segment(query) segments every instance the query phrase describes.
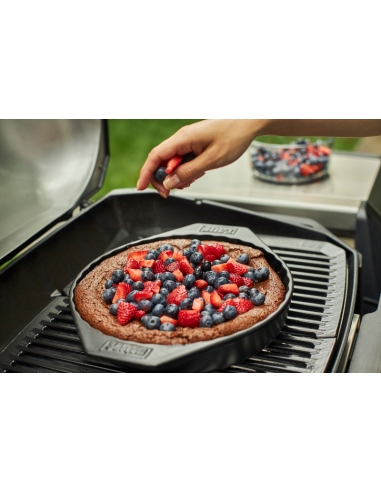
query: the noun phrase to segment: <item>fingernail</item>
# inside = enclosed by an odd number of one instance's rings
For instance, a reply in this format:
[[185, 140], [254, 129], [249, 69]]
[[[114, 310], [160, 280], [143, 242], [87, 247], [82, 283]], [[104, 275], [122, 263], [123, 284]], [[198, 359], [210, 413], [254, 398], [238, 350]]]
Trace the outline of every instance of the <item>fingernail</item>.
[[140, 178], [137, 183], [137, 190], [140, 191]]
[[167, 197], [164, 193], [159, 191], [159, 193], [162, 197], [166, 199]]
[[166, 178], [163, 184], [166, 189], [169, 190], [177, 188], [181, 181], [179, 177], [176, 174], [171, 177]]

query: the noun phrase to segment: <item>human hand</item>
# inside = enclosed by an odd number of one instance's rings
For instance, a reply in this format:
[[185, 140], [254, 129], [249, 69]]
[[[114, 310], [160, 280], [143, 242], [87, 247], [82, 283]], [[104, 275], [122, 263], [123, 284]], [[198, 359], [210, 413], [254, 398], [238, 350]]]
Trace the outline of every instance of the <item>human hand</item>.
[[[261, 125], [259, 120], [205, 120], [200, 122], [184, 127], [152, 150], [141, 170], [137, 186], [137, 190], [144, 190], [151, 183], [164, 198], [168, 197], [170, 190], [178, 188], [184, 188], [189, 186], [197, 179], [203, 176], [206, 171], [223, 167], [236, 161], [246, 150], [257, 135]], [[198, 156], [193, 160], [179, 166], [167, 176], [163, 183], [158, 182], [154, 177], [155, 170], [175, 155], [181, 156], [191, 152]]]

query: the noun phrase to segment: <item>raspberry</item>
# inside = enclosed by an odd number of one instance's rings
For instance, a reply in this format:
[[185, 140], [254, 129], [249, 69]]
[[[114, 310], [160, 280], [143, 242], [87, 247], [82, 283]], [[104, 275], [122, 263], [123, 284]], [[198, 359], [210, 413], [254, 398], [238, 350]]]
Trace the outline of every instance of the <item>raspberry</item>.
[[120, 325], [126, 325], [135, 315], [137, 311], [137, 310], [136, 306], [126, 302], [120, 302], [118, 306], [117, 320]]
[[173, 290], [168, 296], [167, 299], [167, 304], [175, 304], [179, 306], [182, 300], [187, 298], [187, 291], [185, 286], [181, 285]]
[[200, 312], [193, 310], [180, 310], [178, 316], [178, 320], [180, 325], [184, 327], [198, 327], [201, 317]]

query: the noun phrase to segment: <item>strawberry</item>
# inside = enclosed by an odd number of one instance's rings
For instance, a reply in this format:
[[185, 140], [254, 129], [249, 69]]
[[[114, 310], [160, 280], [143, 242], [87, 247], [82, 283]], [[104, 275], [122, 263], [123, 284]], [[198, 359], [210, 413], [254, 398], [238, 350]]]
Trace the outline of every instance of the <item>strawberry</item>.
[[233, 293], [231, 294], [238, 295], [239, 293], [239, 289], [237, 285], [235, 284], [225, 284], [218, 288], [219, 293], [221, 293], [225, 295], [228, 293]]
[[131, 258], [139, 262], [139, 261], [144, 260], [144, 259], [148, 253], [148, 250], [144, 251], [137, 251], [132, 253], [128, 255], [128, 259]]
[[254, 283], [252, 279], [244, 277], [241, 277], [244, 285], [250, 288], [254, 287], [253, 286], [253, 282]]
[[155, 260], [143, 260], [139, 262], [139, 268], [144, 267], [153, 268], [153, 267], [155, 264]]
[[118, 284], [117, 290], [114, 296], [112, 303], [114, 303], [119, 299], [124, 298], [128, 297], [127, 296], [131, 291], [131, 287], [130, 285], [123, 282], [122, 282]]
[[228, 263], [222, 263], [224, 264], [220, 264], [212, 266], [211, 269], [216, 272], [219, 273], [222, 271], [229, 271], [228, 268]]
[[180, 325], [184, 327], [198, 327], [200, 322], [201, 316], [199, 311], [191, 310], [180, 310], [178, 316], [178, 320]]
[[175, 270], [179, 270], [180, 268], [180, 263], [176, 261], [175, 261], [166, 266], [166, 270], [170, 272], [174, 272]]
[[162, 324], [167, 323], [167, 322], [173, 324], [175, 327], [178, 323], [179, 322], [175, 319], [169, 317], [165, 315], [163, 315], [160, 319]]
[[126, 267], [124, 268], [130, 269], [128, 268], [135, 269], [139, 269], [139, 265], [138, 261], [137, 261], [133, 258], [129, 258], [127, 261]]
[[209, 304], [211, 302], [210, 300], [211, 294], [207, 291], [203, 291], [202, 290], [201, 295], [205, 302], [205, 304]]
[[204, 261], [210, 261], [211, 263], [215, 261], [217, 257], [215, 255], [211, 254], [207, 255], [204, 256]]
[[158, 258], [159, 259], [163, 260], [165, 262], [167, 259], [172, 257], [173, 256], [173, 252], [170, 250], [166, 250], [161, 253]]
[[253, 306], [252, 302], [247, 300], [243, 298], [238, 297], [234, 299], [232, 299], [234, 307], [235, 306], [239, 315], [246, 312], [250, 310]]
[[186, 257], [183, 257], [180, 261], [180, 269], [183, 274], [184, 275], [193, 274], [194, 269], [193, 268]]
[[202, 254], [204, 257], [208, 255], [214, 255], [214, 256], [219, 258], [218, 253], [218, 251], [212, 246], [204, 244], [202, 244], [198, 246], [197, 247], [198, 252], [202, 253]]
[[184, 279], [184, 277], [181, 271], [180, 270], [176, 270], [172, 272], [175, 277], [177, 281], [182, 282]]
[[226, 250], [225, 249], [222, 245], [218, 243], [214, 243], [212, 246], [217, 252], [217, 257], [220, 258], [221, 256], [226, 254]]
[[181, 163], [183, 159], [183, 156], [176, 155], [168, 160], [165, 172], [167, 173], [165, 174], [169, 174], [175, 170]]
[[136, 301], [139, 302], [144, 299], [145, 300], [150, 300], [154, 294], [151, 290], [143, 289], [143, 290], [138, 292], [133, 296]]
[[114, 283], [113, 282], [112, 287], [116, 287], [117, 289], [118, 285], [117, 283]]
[[195, 284], [194, 284], [197, 288], [201, 290], [208, 286], [208, 284], [205, 280], [199, 279], [200, 280], [196, 280]]
[[137, 311], [137, 308], [133, 305], [129, 303], [125, 302], [120, 302], [118, 306], [117, 320], [120, 325], [126, 325], [134, 316]]
[[193, 310], [199, 311], [201, 312], [202, 311], [204, 307], [204, 303], [203, 299], [199, 298], [195, 298], [193, 302], [192, 307]]
[[234, 302], [233, 304], [233, 299], [227, 299], [221, 306], [217, 311], [218, 312], [223, 312], [223, 310], [226, 306], [230, 305], [235, 307]]
[[222, 292], [216, 291], [218, 295], [219, 295], [222, 300], [224, 299], [224, 297], [226, 294]]
[[248, 272], [249, 271], [249, 267], [240, 263], [237, 262], [231, 259], [230, 258], [227, 264], [230, 265], [230, 268], [233, 268], [233, 273], [235, 273], [239, 275], [243, 275], [243, 274]]
[[159, 293], [161, 284], [161, 281], [159, 280], [155, 281], [148, 281], [144, 283], [144, 290], [151, 292], [154, 294]]
[[141, 281], [142, 273], [142, 271], [138, 269], [128, 269], [128, 274], [129, 272], [130, 277], [134, 282], [139, 281]]
[[319, 146], [319, 149], [320, 153], [326, 156], [330, 155], [332, 150], [327, 147], [323, 146]]
[[165, 270], [165, 265], [163, 260], [159, 259], [155, 262], [154, 269], [153, 267], [154, 271], [155, 274], [159, 273], [163, 273], [167, 270]]
[[306, 165], [308, 164], [302, 164], [300, 168], [300, 172], [304, 177], [308, 176], [313, 173], [313, 171], [312, 166]]
[[239, 287], [244, 285], [243, 278], [235, 273], [231, 273], [230, 272], [229, 279], [232, 283], [237, 285]]
[[[215, 290], [211, 295], [210, 300], [211, 304], [215, 307], [219, 308], [222, 304], [222, 300], [218, 293]], [[230, 285], [229, 283], [228, 285]]]
[[182, 300], [187, 298], [187, 291], [185, 286], [181, 285], [173, 290], [168, 296], [167, 299], [167, 304], [175, 304], [179, 306]]
[[137, 310], [134, 316], [134, 319], [140, 320], [146, 313], [146, 312], [142, 310], [138, 310], [138, 312]]
[[183, 258], [183, 254], [182, 251], [180, 251], [178, 252], [173, 254], [173, 258], [177, 261], [179, 261]]

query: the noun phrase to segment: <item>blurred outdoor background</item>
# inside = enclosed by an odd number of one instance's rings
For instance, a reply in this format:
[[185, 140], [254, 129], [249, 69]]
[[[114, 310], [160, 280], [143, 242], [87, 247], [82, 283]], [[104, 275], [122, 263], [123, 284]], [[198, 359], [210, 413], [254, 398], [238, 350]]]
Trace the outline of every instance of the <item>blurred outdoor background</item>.
[[[108, 120], [111, 158], [103, 188], [92, 199], [99, 199], [110, 191], [116, 188], [135, 187], [138, 179], [141, 167], [151, 149], [169, 137], [183, 126], [194, 123], [200, 120], [171, 120], [167, 119], [161, 120]], [[338, 150], [366, 152], [381, 154], [381, 137], [372, 137], [363, 139], [353, 139], [337, 138], [334, 149]], [[295, 140], [294, 136], [290, 138], [268, 136], [257, 139], [269, 143], [287, 143]]]

